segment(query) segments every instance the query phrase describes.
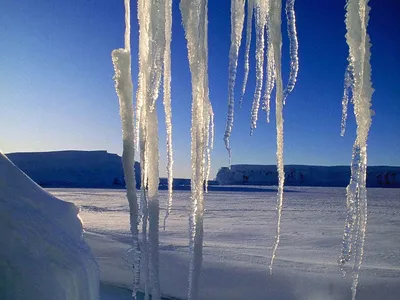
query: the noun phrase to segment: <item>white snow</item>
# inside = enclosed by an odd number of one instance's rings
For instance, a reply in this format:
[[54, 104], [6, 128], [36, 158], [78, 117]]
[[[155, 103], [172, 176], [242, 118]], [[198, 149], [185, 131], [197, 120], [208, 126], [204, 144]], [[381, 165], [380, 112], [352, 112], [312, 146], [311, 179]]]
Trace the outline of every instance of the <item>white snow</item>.
[[24, 300], [29, 299], [54, 300], [97, 300], [99, 296], [98, 292], [99, 276], [98, 266], [82, 236], [82, 224], [78, 216], [78, 208], [73, 204], [59, 200], [42, 189], [21, 171], [0, 152], [0, 234], [1, 238], [0, 257], [0, 299]]
[[[276, 259], [272, 276], [267, 272], [276, 225], [275, 209], [276, 187], [249, 187], [249, 192], [211, 191], [205, 195], [207, 206], [204, 216], [204, 243], [202, 275], [199, 282], [199, 299], [239, 299], [316, 300], [343, 300], [351, 298], [351, 277], [343, 279], [337, 261], [346, 210], [344, 206], [345, 188], [324, 188], [290, 187], [286, 192], [285, 210], [289, 216], [282, 219], [282, 232], [279, 254]], [[92, 248], [101, 269], [101, 281], [121, 287], [131, 287], [131, 258], [127, 257], [126, 251], [130, 248], [129, 211], [124, 192], [120, 190], [57, 189], [50, 191], [59, 197], [74, 202], [79, 206], [84, 205], [80, 214], [89, 233], [84, 236]], [[364, 264], [361, 273], [357, 298], [364, 300], [374, 300], [378, 299], [397, 300], [400, 292], [400, 233], [397, 228], [400, 223], [400, 189], [369, 189], [369, 222]], [[187, 248], [187, 216], [190, 211], [190, 191], [174, 191], [174, 209], [169, 218], [167, 229], [160, 232], [160, 281], [162, 295], [187, 299], [189, 256]], [[167, 191], [160, 191], [160, 202], [168, 197]], [[144, 291], [144, 278], [139, 288]]]

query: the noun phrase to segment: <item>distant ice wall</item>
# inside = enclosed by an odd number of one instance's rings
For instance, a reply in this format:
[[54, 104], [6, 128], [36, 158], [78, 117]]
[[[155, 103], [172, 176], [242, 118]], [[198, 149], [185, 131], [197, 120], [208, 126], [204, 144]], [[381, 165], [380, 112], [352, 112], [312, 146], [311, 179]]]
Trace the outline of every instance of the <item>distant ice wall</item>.
[[[73, 187], [98, 188], [125, 187], [121, 157], [116, 154], [111, 154], [104, 151], [55, 151], [53, 152], [10, 153], [6, 155], [14, 164], [40, 185], [44, 187]], [[140, 186], [140, 170], [139, 163], [135, 162], [135, 169], [137, 186]]]
[[[350, 166], [333, 166], [329, 167], [323, 166], [291, 165], [285, 165], [285, 183], [289, 186], [329, 186], [346, 187], [348, 184], [348, 179], [350, 175]], [[224, 167], [219, 170], [216, 178], [218, 183], [224, 185], [238, 185], [242, 184], [259, 185], [278, 185], [278, 176], [275, 165], [232, 165], [231, 168]], [[372, 166], [367, 168], [367, 187], [387, 187], [400, 188], [400, 167], [382, 166]]]

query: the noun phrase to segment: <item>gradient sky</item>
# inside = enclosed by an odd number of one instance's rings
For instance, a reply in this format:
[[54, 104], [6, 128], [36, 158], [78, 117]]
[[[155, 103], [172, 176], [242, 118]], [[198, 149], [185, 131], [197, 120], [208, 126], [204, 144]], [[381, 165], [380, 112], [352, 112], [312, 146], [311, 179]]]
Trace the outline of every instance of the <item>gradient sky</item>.
[[[4, 152], [44, 151], [70, 149], [101, 149], [120, 154], [122, 147], [118, 100], [114, 90], [111, 50], [123, 46], [124, 22], [123, 0], [2, 0], [0, 6], [0, 148]], [[297, 85], [288, 99], [284, 109], [285, 127], [285, 164], [346, 165], [350, 163], [352, 146], [355, 136], [355, 118], [350, 109], [346, 137], [340, 137], [341, 103], [343, 92], [343, 78], [348, 50], [345, 40], [344, 10], [345, 0], [297, 0], [296, 4], [300, 67]], [[372, 79], [375, 90], [372, 101], [375, 112], [369, 139], [369, 165], [400, 165], [400, 74], [399, 70], [400, 40], [400, 23], [398, 16], [400, 0], [371, 0], [371, 17], [368, 29], [372, 40]], [[209, 71], [210, 95], [215, 114], [216, 142], [212, 157], [212, 175], [229, 162], [223, 143], [227, 107], [228, 55], [230, 41], [230, 0], [209, 0]], [[191, 87], [187, 53], [178, 0], [173, 0], [172, 75], [173, 142], [176, 177], [190, 177], [190, 131]], [[255, 82], [254, 41], [253, 35], [251, 68], [247, 91], [242, 109], [235, 109], [235, 121], [231, 142], [233, 153], [233, 163], [275, 164], [276, 141], [274, 108], [270, 124], [265, 123], [265, 113], [261, 112], [257, 128], [253, 136], [249, 137], [250, 111]], [[137, 83], [137, 51], [138, 35], [136, 13], [136, 2], [132, 1], [132, 29], [133, 81]], [[162, 102], [159, 98], [160, 124], [160, 173], [165, 176], [165, 131]], [[283, 79], [286, 84], [288, 76], [288, 44], [285, 21], [283, 21]], [[236, 95], [239, 95], [243, 78], [243, 46], [240, 50]]]

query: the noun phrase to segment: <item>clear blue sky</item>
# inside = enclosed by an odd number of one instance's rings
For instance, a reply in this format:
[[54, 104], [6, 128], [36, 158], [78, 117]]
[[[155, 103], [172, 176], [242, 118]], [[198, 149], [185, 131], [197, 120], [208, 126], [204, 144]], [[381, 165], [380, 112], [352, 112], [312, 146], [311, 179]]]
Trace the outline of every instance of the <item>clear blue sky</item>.
[[[26, 0], [22, 1], [2, 0], [0, 5], [0, 149], [4, 152], [41, 151], [68, 149], [105, 149], [113, 153], [121, 153], [121, 133], [118, 102], [112, 81], [113, 71], [110, 53], [115, 48], [123, 46], [124, 14], [123, 0]], [[285, 127], [285, 164], [349, 165], [355, 132], [354, 116], [350, 110], [346, 137], [340, 138], [341, 102], [343, 91], [343, 78], [348, 50], [345, 40], [344, 0], [296, 0], [300, 66], [298, 82], [284, 109]], [[369, 165], [400, 165], [400, 71], [400, 23], [398, 16], [400, 0], [371, 0], [371, 16], [369, 30], [372, 42], [373, 102], [374, 115], [369, 141]], [[216, 133], [215, 149], [212, 154], [212, 175], [229, 162], [223, 142], [227, 107], [227, 94], [228, 54], [230, 42], [230, 0], [209, 0], [209, 70], [210, 94], [215, 113]], [[178, 0], [173, 0], [172, 81], [173, 139], [176, 176], [190, 177], [190, 124], [191, 86], [186, 47]], [[254, 46], [253, 42], [250, 78], [243, 108], [235, 111], [235, 122], [231, 142], [233, 150], [233, 163], [275, 164], [276, 145], [274, 111], [269, 125], [265, 123], [265, 113], [261, 112], [258, 126], [253, 137], [249, 137], [250, 111], [254, 85]], [[137, 83], [137, 37], [136, 1], [132, 1], [132, 29], [133, 81]], [[161, 101], [159, 101], [161, 175], [165, 175], [165, 139]], [[286, 83], [288, 75], [288, 43], [285, 21], [283, 27], [283, 76]], [[243, 46], [240, 55], [237, 82], [237, 96], [243, 79]]]

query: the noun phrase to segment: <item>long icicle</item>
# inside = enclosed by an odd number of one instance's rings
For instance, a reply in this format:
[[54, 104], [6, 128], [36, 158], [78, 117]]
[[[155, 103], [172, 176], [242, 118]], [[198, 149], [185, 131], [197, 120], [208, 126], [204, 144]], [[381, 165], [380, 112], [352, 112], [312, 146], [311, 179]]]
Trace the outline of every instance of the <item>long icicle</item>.
[[256, 0], [247, 0], [247, 11], [246, 32], [246, 45], [244, 62], [244, 78], [242, 87], [242, 91], [239, 103], [239, 106], [242, 107], [243, 99], [246, 89], [248, 79], [249, 71], [249, 61], [250, 49], [251, 41], [252, 29], [252, 25], [254, 6], [254, 1]]
[[115, 82], [115, 88], [119, 99], [122, 128], [123, 150], [122, 159], [127, 192], [127, 198], [129, 203], [130, 213], [130, 229], [132, 237], [133, 263], [133, 275], [132, 298], [136, 300], [136, 295], [140, 281], [140, 255], [138, 231], [138, 205], [136, 191], [136, 183], [134, 166], [135, 160], [135, 137], [134, 120], [133, 95], [133, 88], [131, 74], [130, 31], [130, 0], [125, 0], [125, 45], [124, 49], [115, 49], [112, 53], [112, 58], [115, 74], [114, 78]]
[[289, 38], [290, 58], [290, 73], [288, 83], [283, 93], [283, 103], [285, 103], [287, 97], [294, 88], [296, 83], [299, 68], [298, 49], [298, 43], [296, 25], [296, 21], [295, 12], [294, 8], [295, 0], [286, 0], [286, 7], [287, 29]]
[[173, 158], [172, 135], [172, 124], [171, 101], [171, 49], [172, 23], [172, 0], [165, 0], [165, 38], [164, 61], [164, 102], [165, 118], [167, 139], [167, 165], [168, 187], [168, 195], [166, 208], [166, 212], [164, 220], [164, 229], [165, 231], [166, 221], [171, 211], [172, 206], [173, 172]]
[[[367, 200], [366, 181], [367, 159], [367, 143], [368, 135], [372, 120], [371, 101], [373, 90], [371, 80], [370, 51], [370, 41], [367, 29], [370, 9], [368, 5], [369, 0], [348, 0], [346, 4], [346, 16], [345, 20], [347, 32], [346, 35], [346, 41], [349, 47], [349, 65], [345, 80], [345, 89], [349, 89], [352, 95], [352, 99], [357, 127], [357, 136], [354, 143], [351, 167], [351, 177], [349, 185], [347, 188], [347, 214], [341, 254], [339, 258], [339, 266], [343, 269], [344, 264], [354, 255], [352, 292], [352, 299], [355, 300], [356, 296], [360, 269], [363, 257], [366, 230], [367, 220]], [[343, 118], [345, 118], [345, 110], [343, 110], [342, 125], [342, 134], [344, 134], [344, 129]], [[349, 97], [345, 90], [344, 98]], [[343, 106], [348, 103], [342, 103]]]
[[267, 41], [267, 52], [266, 59], [267, 57], [266, 78], [266, 85], [264, 94], [263, 99], [263, 105], [264, 109], [266, 112], [266, 118], [268, 124], [270, 121], [270, 100], [272, 91], [274, 87], [275, 81], [275, 72], [274, 53], [273, 49], [272, 40], [270, 37], [271, 33], [270, 32], [270, 18], [268, 15], [266, 26], [266, 32], [268, 40]]
[[143, 174], [142, 191], [143, 227], [143, 243], [144, 255], [145, 299], [148, 299], [150, 291], [153, 300], [157, 300], [161, 299], [159, 280], [159, 201], [158, 197], [159, 175], [158, 126], [156, 107], [155, 103], [158, 98], [162, 74], [162, 69], [165, 47], [165, 8], [160, 1], [156, 1], [138, 0], [138, 15], [140, 31], [139, 40], [139, 81], [137, 105], [137, 109], [139, 116], [141, 162]]
[[242, 37], [243, 26], [244, 22], [244, 16], [245, 0], [231, 0], [231, 42], [229, 54], [228, 81], [228, 108], [226, 128], [225, 130], [224, 139], [225, 146], [228, 152], [229, 158], [229, 165], [231, 165], [231, 159], [230, 136], [232, 131], [234, 115], [234, 91], [236, 78], [238, 59], [238, 55]]
[[205, 173], [206, 173], [205, 186], [205, 192], [208, 193], [208, 184], [211, 168], [211, 150], [213, 149], [214, 137], [214, 115], [213, 110], [211, 105], [209, 105], [209, 109], [207, 122], [206, 133], [207, 148], [206, 161], [207, 161]]
[[158, 98], [161, 84], [161, 80], [163, 73], [163, 64], [164, 60], [165, 46], [164, 46], [166, 41], [165, 36], [166, 31], [165, 30], [165, 0], [162, 4], [163, 1], [156, 0], [151, 2], [151, 25], [152, 31], [151, 35], [150, 46], [152, 49], [151, 65], [150, 86], [149, 94], [151, 99], [150, 108], [151, 113], [155, 108], [156, 101]]
[[146, 151], [147, 143], [146, 139], [147, 135], [147, 123], [143, 119], [147, 118], [147, 107], [146, 103], [147, 91], [148, 77], [145, 71], [148, 67], [149, 37], [149, 31], [144, 29], [150, 25], [149, 3], [145, 0], [138, 0], [138, 16], [139, 27], [143, 29], [139, 31], [139, 62], [138, 87], [136, 107], [136, 119], [137, 133], [139, 137], [138, 143], [140, 147], [141, 182], [141, 198], [142, 220], [142, 254], [144, 263], [143, 274], [145, 285], [145, 300], [149, 300], [149, 257], [147, 233], [148, 219], [147, 183], [148, 173], [147, 155]]
[[349, 98], [351, 97], [351, 91], [353, 87], [353, 80], [352, 75], [353, 73], [350, 61], [350, 57], [349, 60], [349, 64], [347, 68], [346, 68], [344, 80], [344, 89], [342, 101], [342, 110], [341, 131], [341, 136], [344, 136], [345, 134], [347, 118], [347, 114]]
[[282, 0], [274, 0], [271, 4], [271, 36], [274, 50], [276, 82], [276, 120], [277, 142], [277, 166], [279, 183], [278, 184], [277, 209], [277, 226], [271, 261], [269, 268], [272, 274], [272, 265], [273, 265], [280, 239], [280, 229], [283, 201], [283, 192], [285, 175], [284, 173], [283, 150], [284, 143], [283, 138], [283, 87], [281, 69], [281, 49], [282, 45], [281, 22], [281, 18]]
[[191, 211], [189, 217], [189, 250], [190, 254], [189, 283], [188, 300], [198, 300], [199, 281], [202, 259], [204, 196], [205, 166], [207, 144], [205, 131], [207, 127], [206, 122], [210, 104], [208, 93], [208, 53], [207, 36], [208, 16], [207, 12], [208, 0], [181, 0], [180, 7], [187, 45], [189, 62], [192, 79], [192, 121], [191, 136], [192, 140], [191, 147], [191, 164], [192, 168], [191, 185]]
[[251, 117], [250, 134], [252, 135], [257, 123], [261, 95], [263, 83], [264, 53], [265, 29], [267, 14], [268, 2], [257, 0], [256, 2], [255, 11], [256, 33], [256, 84], [251, 112]]

